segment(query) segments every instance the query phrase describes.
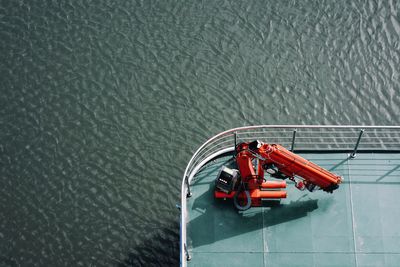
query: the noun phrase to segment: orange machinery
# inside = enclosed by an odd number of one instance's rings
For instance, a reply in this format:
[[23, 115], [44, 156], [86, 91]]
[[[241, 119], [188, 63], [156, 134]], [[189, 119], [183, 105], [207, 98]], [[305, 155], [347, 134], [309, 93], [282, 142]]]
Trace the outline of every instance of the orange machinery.
[[[236, 162], [239, 170], [222, 167], [216, 180], [216, 188], [214, 192], [214, 197], [220, 199], [233, 198], [235, 207], [241, 210], [245, 210], [253, 206], [261, 206], [261, 199], [277, 199], [286, 198], [287, 192], [281, 189], [286, 188], [286, 182], [284, 179], [289, 179], [295, 182], [295, 186], [301, 190], [307, 189], [311, 192], [317, 189], [321, 189], [331, 193], [338, 188], [342, 178], [286, 149], [282, 146], [278, 144], [268, 144], [257, 141], [245, 143], [240, 143], [236, 148]], [[282, 179], [282, 181], [266, 181], [264, 178], [265, 171], [275, 178]]]

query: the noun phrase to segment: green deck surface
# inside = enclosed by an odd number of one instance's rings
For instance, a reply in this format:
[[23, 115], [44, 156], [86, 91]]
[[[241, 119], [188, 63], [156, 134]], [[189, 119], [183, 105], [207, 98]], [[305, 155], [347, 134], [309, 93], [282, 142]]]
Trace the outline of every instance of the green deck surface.
[[223, 158], [208, 164], [196, 177], [191, 187], [193, 195], [188, 201], [188, 225], [187, 234], [189, 254], [193, 257], [188, 266], [325, 266], [400, 266], [400, 154], [358, 154], [355, 159], [348, 159], [348, 154], [303, 154], [302, 156], [343, 177], [345, 182], [332, 195], [322, 191], [312, 192], [297, 190], [292, 183], [288, 183], [288, 197], [277, 204], [259, 208], [252, 208], [244, 212], [239, 212], [235, 210], [231, 201], [217, 201], [213, 199], [214, 180], [220, 167], [228, 161], [230, 157]]

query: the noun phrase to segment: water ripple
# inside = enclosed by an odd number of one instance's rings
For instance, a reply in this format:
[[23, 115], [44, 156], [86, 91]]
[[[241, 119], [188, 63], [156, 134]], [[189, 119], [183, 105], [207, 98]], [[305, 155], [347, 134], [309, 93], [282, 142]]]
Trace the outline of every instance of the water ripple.
[[174, 207], [179, 200], [181, 177], [186, 163], [195, 149], [211, 135], [231, 127], [256, 124], [399, 124], [398, 116], [400, 104], [399, 84], [400, 38], [399, 1], [312, 1], [246, 2], [180, 1], [172, 3], [141, 1], [124, 1], [116, 3], [3, 1], [0, 5], [0, 69], [1, 73], [0, 124], [0, 266], [178, 266], [179, 213]]

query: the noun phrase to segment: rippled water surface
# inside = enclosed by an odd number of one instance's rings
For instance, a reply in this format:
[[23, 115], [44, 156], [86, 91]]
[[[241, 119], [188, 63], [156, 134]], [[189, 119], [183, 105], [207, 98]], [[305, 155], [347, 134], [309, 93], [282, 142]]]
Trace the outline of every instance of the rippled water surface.
[[0, 245], [0, 266], [175, 266], [179, 264], [179, 213], [174, 206], [180, 199], [181, 177], [187, 162], [196, 148], [210, 136], [232, 127], [254, 124], [399, 124], [400, 96], [400, 20], [400, 1], [344, 1], [335, 1], [29, 1], [1, 1], [0, 6]]

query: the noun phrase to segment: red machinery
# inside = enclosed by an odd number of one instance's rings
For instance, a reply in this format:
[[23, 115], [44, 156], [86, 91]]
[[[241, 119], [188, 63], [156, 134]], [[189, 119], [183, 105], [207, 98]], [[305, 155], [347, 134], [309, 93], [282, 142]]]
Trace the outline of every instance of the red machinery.
[[[241, 210], [245, 210], [253, 206], [261, 206], [261, 199], [277, 199], [286, 198], [287, 193], [281, 188], [286, 188], [286, 181], [283, 180], [287, 178], [295, 182], [296, 187], [301, 190], [307, 189], [311, 192], [316, 189], [320, 189], [331, 193], [338, 188], [342, 178], [315, 164], [291, 152], [278, 144], [268, 144], [257, 141], [239, 144], [236, 148], [236, 162], [239, 170], [222, 167], [216, 181], [216, 188], [214, 194], [215, 198], [233, 198], [235, 207]], [[282, 179], [282, 181], [266, 181], [264, 178], [265, 171], [275, 178]]]

